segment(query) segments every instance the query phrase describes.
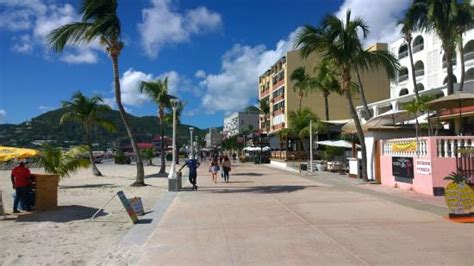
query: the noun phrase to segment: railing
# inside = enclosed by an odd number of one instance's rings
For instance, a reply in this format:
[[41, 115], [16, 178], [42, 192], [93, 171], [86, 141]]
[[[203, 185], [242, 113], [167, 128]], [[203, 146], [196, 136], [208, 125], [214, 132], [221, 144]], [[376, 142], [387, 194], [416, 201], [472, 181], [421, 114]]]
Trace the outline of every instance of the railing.
[[424, 45], [422, 42], [421, 44], [415, 45], [413, 48], [413, 53], [415, 53], [424, 49]]
[[415, 77], [423, 76], [424, 74], [424, 69], [418, 69], [420, 70], [415, 70]]
[[465, 61], [468, 61], [474, 59], [474, 52], [471, 52], [464, 54], [464, 56], [463, 56]]
[[474, 148], [474, 137], [449, 137], [445, 137], [437, 138], [436, 142], [437, 150], [437, 157], [442, 158], [454, 158], [460, 155], [459, 150], [464, 149], [470, 149]]
[[401, 59], [408, 56], [408, 51], [403, 51], [405, 52], [401, 52], [398, 54], [398, 58]]
[[304, 151], [272, 151], [272, 159], [278, 159], [288, 161], [307, 161], [308, 159], [308, 152]]
[[273, 98], [272, 99], [272, 103], [277, 103], [282, 100], [283, 100], [285, 96], [284, 97], [284, 93], [283, 95], [277, 96]]
[[408, 139], [400, 139], [388, 140], [384, 141], [383, 146], [383, 151], [384, 155], [395, 156], [402, 156], [423, 157], [427, 157], [429, 154], [428, 139], [422, 138], [418, 138], [418, 140], [415, 138], [410, 138]]
[[408, 80], [408, 76], [409, 78], [408, 74], [403, 74], [405, 75], [400, 75], [398, 79], [398, 82], [402, 82]]
[[467, 183], [470, 184], [474, 184], [474, 150], [471, 146], [471, 148], [465, 148], [461, 150], [457, 150], [459, 151], [459, 153], [456, 159], [457, 163], [457, 173], [467, 178]]

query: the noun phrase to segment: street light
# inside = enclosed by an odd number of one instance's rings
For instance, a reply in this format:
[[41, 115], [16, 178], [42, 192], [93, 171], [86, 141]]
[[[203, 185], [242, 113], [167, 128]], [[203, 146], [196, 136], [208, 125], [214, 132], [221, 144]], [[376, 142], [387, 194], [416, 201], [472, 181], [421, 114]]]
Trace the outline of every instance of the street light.
[[173, 113], [173, 123], [172, 144], [172, 158], [171, 169], [168, 177], [169, 181], [169, 191], [175, 191], [179, 190], [178, 185], [177, 175], [176, 168], [176, 137], [176, 111], [179, 104], [179, 101], [174, 98], [170, 100]]
[[194, 158], [193, 147], [193, 134], [194, 128], [192, 127], [189, 128], [190, 134], [190, 155], [193, 159]]

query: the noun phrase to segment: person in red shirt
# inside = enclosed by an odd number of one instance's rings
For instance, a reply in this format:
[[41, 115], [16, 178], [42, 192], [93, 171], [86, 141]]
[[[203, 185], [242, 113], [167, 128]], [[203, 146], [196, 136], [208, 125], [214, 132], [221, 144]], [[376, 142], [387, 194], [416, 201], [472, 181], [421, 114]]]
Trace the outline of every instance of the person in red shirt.
[[11, 177], [13, 187], [16, 193], [13, 206], [13, 213], [19, 213], [17, 206], [21, 202], [22, 206], [26, 206], [28, 212], [30, 209], [28, 191], [29, 187], [31, 184], [31, 175], [30, 170], [26, 167], [24, 162], [20, 162], [19, 166], [16, 167], [12, 170]]

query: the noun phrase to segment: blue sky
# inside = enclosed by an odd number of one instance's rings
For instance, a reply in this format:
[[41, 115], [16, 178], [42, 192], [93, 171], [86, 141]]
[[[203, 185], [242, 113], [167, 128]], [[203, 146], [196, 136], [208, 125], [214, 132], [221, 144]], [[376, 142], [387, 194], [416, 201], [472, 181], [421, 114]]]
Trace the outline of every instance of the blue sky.
[[[343, 14], [348, 7], [356, 14], [365, 17], [373, 31], [367, 42], [392, 40], [398, 36], [395, 26], [396, 19], [408, 4], [409, 0], [259, 0], [212, 0], [208, 1], [186, 0], [119, 0], [119, 15], [122, 22], [125, 47], [120, 58], [120, 67], [123, 100], [128, 111], [135, 115], [156, 115], [156, 107], [143, 95], [139, 94], [137, 87], [141, 80], [149, 80], [168, 76], [171, 93], [178, 96], [187, 103], [182, 122], [200, 127], [221, 126], [224, 115], [256, 102], [258, 75], [262, 73], [276, 60], [292, 47], [291, 39], [299, 25], [317, 24], [326, 13]], [[75, 91], [79, 90], [88, 95], [99, 94], [113, 107], [112, 74], [111, 63], [99, 45], [94, 43], [85, 48], [71, 47], [58, 54], [52, 53], [46, 45], [45, 36], [51, 30], [63, 24], [79, 20], [77, 1], [45, 0], [0, 0], [0, 123], [18, 123], [60, 106], [62, 100], [68, 100]]]

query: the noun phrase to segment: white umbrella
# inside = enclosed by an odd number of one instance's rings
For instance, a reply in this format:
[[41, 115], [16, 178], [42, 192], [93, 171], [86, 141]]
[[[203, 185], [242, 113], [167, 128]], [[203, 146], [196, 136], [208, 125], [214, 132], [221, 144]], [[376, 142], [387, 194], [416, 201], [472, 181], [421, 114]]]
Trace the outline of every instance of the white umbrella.
[[[348, 149], [352, 148], [352, 143], [349, 142], [344, 140], [340, 140], [334, 141], [327, 140], [325, 141], [321, 141], [315, 142], [318, 144], [328, 146], [339, 147], [344, 148], [348, 148]], [[360, 145], [357, 145], [357, 147], [360, 147]]]

